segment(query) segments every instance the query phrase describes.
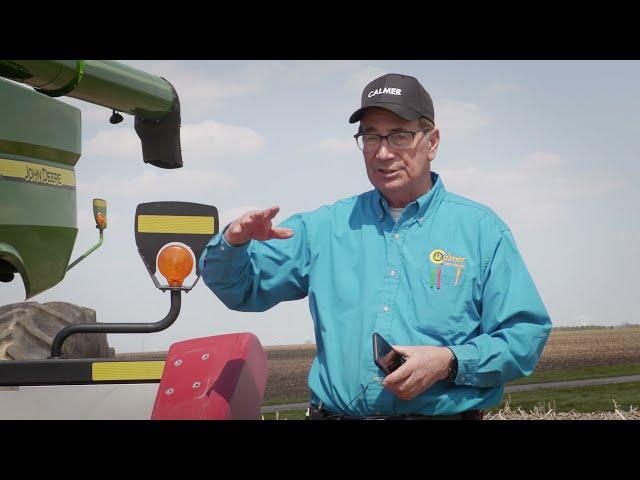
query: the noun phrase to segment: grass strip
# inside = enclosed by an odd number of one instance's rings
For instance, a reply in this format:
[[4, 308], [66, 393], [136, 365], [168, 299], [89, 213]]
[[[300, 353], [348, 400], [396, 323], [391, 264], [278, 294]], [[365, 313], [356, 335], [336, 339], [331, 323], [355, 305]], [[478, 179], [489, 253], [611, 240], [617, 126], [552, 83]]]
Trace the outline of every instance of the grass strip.
[[554, 389], [541, 389], [533, 391], [505, 393], [500, 405], [490, 410], [501, 410], [509, 402], [511, 411], [520, 408], [525, 411], [530, 411], [537, 407], [553, 408], [556, 412], [568, 412], [572, 410], [587, 413], [601, 411], [613, 411], [616, 402], [620, 410], [627, 410], [631, 407], [638, 407], [640, 403], [640, 382], [625, 383]]
[[514, 385], [531, 384], [560, 381], [581, 380], [586, 379], [633, 375], [640, 374], [640, 365], [604, 366], [591, 367], [583, 369], [540, 372], [534, 372], [532, 375], [507, 383], [507, 385]]

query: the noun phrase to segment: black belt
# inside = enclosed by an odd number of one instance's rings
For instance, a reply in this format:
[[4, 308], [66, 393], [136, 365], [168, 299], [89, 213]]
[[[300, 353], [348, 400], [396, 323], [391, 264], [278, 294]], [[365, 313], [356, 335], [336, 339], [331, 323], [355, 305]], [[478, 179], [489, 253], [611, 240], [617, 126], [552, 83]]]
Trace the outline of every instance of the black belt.
[[309, 409], [309, 414], [307, 418], [311, 420], [482, 420], [483, 414], [483, 410], [470, 410], [456, 414], [450, 415], [443, 415], [431, 416], [415, 414], [381, 415], [355, 416], [351, 416], [332, 412], [317, 406], [311, 405]]

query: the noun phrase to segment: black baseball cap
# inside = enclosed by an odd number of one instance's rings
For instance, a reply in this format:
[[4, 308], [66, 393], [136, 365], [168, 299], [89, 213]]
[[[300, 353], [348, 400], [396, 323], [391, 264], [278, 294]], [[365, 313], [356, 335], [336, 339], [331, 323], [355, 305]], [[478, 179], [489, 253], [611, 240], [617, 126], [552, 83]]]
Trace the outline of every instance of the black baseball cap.
[[349, 123], [355, 123], [361, 120], [366, 108], [373, 107], [380, 107], [388, 110], [407, 120], [414, 120], [424, 116], [434, 124], [434, 110], [432, 100], [429, 94], [415, 77], [393, 73], [384, 75], [369, 83], [364, 89], [362, 94], [361, 107], [350, 116]]

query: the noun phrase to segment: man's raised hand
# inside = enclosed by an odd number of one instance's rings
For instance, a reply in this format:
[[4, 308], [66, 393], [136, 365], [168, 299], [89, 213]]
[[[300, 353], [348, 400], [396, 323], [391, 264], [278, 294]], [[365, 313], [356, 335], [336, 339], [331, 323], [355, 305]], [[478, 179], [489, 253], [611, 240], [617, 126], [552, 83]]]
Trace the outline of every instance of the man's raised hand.
[[231, 246], [237, 246], [245, 243], [252, 239], [258, 240], [283, 239], [291, 238], [294, 234], [293, 230], [288, 228], [272, 227], [272, 220], [280, 210], [278, 206], [274, 206], [268, 209], [260, 211], [252, 211], [243, 215], [231, 223], [224, 234], [225, 239]]

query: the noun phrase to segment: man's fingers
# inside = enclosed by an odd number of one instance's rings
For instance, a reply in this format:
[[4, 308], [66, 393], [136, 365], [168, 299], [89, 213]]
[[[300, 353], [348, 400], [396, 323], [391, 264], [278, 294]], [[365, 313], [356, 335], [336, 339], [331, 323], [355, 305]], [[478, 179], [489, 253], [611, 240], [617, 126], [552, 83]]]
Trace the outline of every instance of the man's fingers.
[[385, 386], [393, 384], [396, 385], [408, 378], [409, 378], [413, 370], [405, 364], [403, 365], [393, 372], [385, 377], [383, 384]]
[[286, 239], [291, 238], [294, 234], [293, 230], [289, 228], [286, 228], [275, 227], [271, 228], [271, 238], [282, 239]]
[[405, 381], [400, 382], [398, 386], [398, 390], [404, 393], [407, 393], [413, 390], [416, 379], [414, 375], [411, 375], [407, 378], [403, 380]]
[[409, 400], [413, 398], [417, 395], [416, 388], [416, 377], [412, 374], [406, 378], [396, 383], [389, 385], [389, 389], [393, 391], [399, 399], [405, 400]]
[[412, 347], [395, 345], [392, 345], [392, 348], [405, 357], [410, 357], [412, 353]]
[[238, 218], [235, 222], [234, 220], [233, 224], [240, 230], [237, 231], [242, 231], [250, 226], [256, 221], [258, 212], [249, 212]]
[[229, 232], [232, 233], [240, 233], [242, 230], [242, 226], [241, 221], [238, 220], [231, 223], [228, 229]]
[[279, 211], [279, 206], [275, 206], [270, 208], [263, 210], [248, 212], [242, 219], [242, 223], [245, 225], [251, 225], [251, 224], [268, 222], [269, 221], [276, 216]]
[[226, 238], [229, 241], [243, 243], [251, 239], [262, 240], [267, 240], [271, 238], [284, 239], [292, 237], [294, 232], [290, 229], [280, 229], [272, 227], [272, 220], [278, 213], [280, 209], [279, 206], [273, 206], [267, 209], [248, 212], [232, 223], [227, 231], [231, 236]]
[[264, 218], [270, 220], [274, 218], [278, 213], [280, 209], [279, 206], [274, 206], [270, 208], [263, 211], [264, 213]]
[[241, 228], [246, 229], [252, 230], [255, 226], [260, 225], [267, 223], [271, 219], [267, 216], [271, 213], [272, 209], [265, 210], [257, 211], [252, 211], [247, 213], [238, 219], [237, 222]]
[[246, 224], [250, 224], [259, 221], [263, 220], [265, 213], [265, 211], [253, 211], [248, 213], [242, 218], [242, 222]]

